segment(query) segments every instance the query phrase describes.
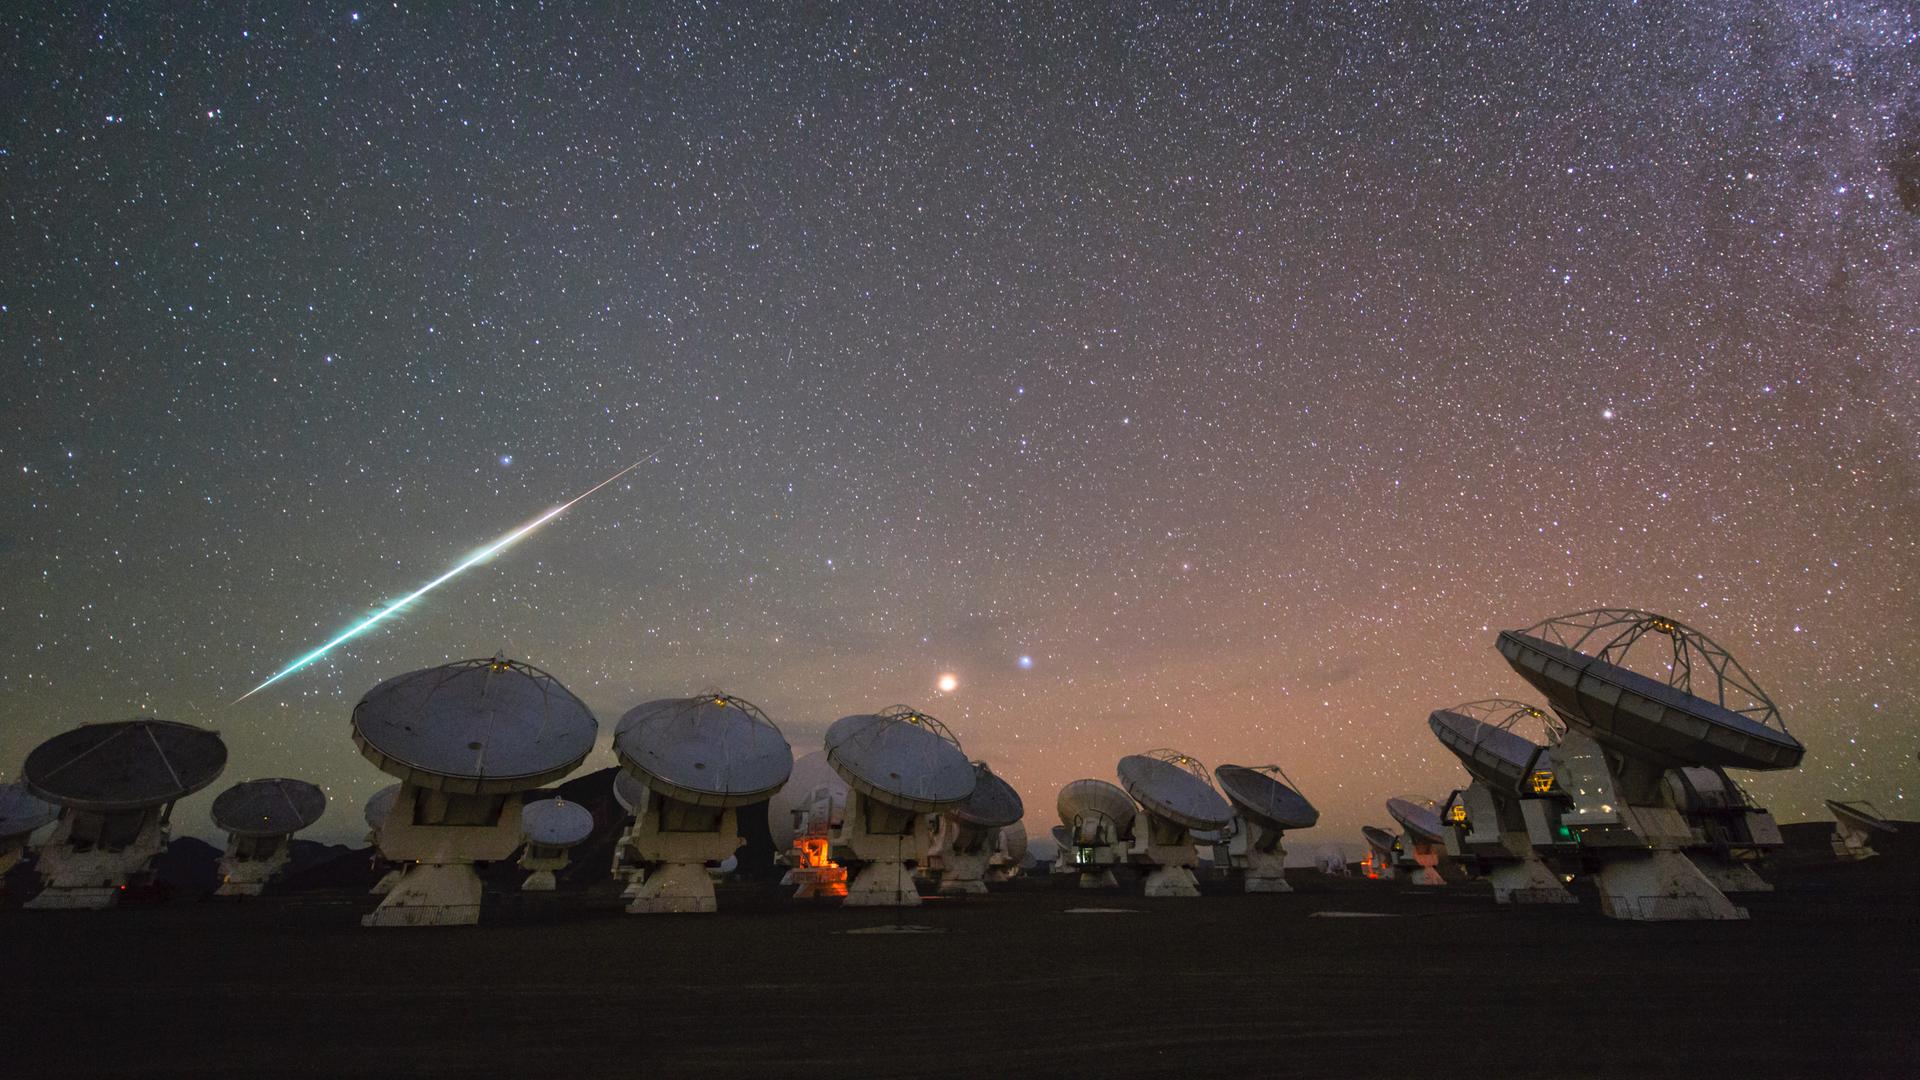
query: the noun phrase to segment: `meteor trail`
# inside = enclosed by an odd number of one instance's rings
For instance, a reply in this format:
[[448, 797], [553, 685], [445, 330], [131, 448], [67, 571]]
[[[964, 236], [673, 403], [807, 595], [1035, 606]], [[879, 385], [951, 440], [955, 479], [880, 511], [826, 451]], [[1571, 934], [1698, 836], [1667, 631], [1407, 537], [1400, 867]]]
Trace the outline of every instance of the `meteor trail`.
[[292, 662], [263, 682], [234, 700], [235, 705], [323, 656], [337, 646], [365, 631], [415, 600], [469, 568], [482, 562], [508, 547], [576, 504], [622, 477], [650, 459], [650, 455], [623, 469], [567, 502], [551, 509], [473, 553], [446, 572], [409, 594], [392, 603]]

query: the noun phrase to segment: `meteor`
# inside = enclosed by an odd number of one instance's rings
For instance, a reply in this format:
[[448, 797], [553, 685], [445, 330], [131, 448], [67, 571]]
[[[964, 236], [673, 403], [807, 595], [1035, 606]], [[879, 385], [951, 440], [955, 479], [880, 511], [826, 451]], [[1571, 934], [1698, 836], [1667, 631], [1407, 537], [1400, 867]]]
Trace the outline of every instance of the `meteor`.
[[468, 569], [485, 561], [523, 538], [576, 504], [629, 473], [651, 458], [635, 462], [572, 499], [551, 509], [474, 552], [446, 572], [291, 662], [269, 678], [235, 700], [236, 704], [324, 656], [334, 648], [386, 619], [415, 600]]

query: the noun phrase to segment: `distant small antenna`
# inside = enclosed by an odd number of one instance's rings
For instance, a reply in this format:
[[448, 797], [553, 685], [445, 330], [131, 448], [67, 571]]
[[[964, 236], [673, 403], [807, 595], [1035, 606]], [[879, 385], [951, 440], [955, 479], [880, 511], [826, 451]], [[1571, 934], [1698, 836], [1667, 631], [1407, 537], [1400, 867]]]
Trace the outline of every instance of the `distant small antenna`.
[[245, 781], [229, 788], [216, 797], [210, 813], [214, 824], [229, 835], [220, 864], [220, 883], [215, 896], [254, 896], [263, 893], [271, 879], [289, 861], [291, 836], [319, 821], [328, 803], [324, 792], [312, 783], [287, 777]]

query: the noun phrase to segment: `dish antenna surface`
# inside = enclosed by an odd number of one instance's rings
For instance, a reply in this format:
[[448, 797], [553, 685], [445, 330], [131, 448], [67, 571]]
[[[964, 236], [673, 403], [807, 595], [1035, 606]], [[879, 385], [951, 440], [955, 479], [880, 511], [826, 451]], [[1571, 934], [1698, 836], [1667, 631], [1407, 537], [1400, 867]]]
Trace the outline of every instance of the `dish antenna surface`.
[[15, 783], [0, 786], [0, 876], [17, 864], [26, 847], [32, 833], [54, 821], [60, 812], [58, 807], [35, 796], [22, 785]]
[[1229, 824], [1233, 814], [1225, 799], [1214, 789], [1204, 765], [1190, 756], [1173, 749], [1160, 749], [1121, 758], [1117, 770], [1123, 789], [1141, 806], [1145, 827], [1135, 826], [1136, 848], [1154, 868], [1145, 880], [1145, 895], [1152, 897], [1198, 897], [1198, 884], [1191, 867], [1199, 865], [1193, 830], [1217, 830]]
[[1387, 800], [1386, 807], [1389, 814], [1401, 827], [1400, 854], [1412, 861], [1411, 881], [1415, 885], [1438, 886], [1446, 884], [1438, 869], [1439, 858], [1445, 844], [1445, 828], [1440, 816], [1440, 805], [1436, 800], [1418, 796], [1401, 796]]
[[631, 913], [715, 912], [717, 905], [709, 866], [717, 866], [739, 848], [737, 807], [768, 800], [785, 785], [794, 764], [790, 745], [765, 712], [744, 699], [717, 691], [686, 698], [662, 699], [639, 705], [624, 715], [613, 745], [621, 767], [647, 787], [645, 806], [638, 809], [631, 842], [647, 873], [627, 910]]
[[930, 817], [964, 804], [975, 788], [976, 772], [951, 732], [937, 718], [905, 706], [896, 706], [878, 713], [843, 717], [828, 728], [823, 743], [829, 762], [852, 792], [844, 820], [834, 840], [835, 861], [858, 867], [848, 886], [845, 903], [850, 906], [917, 906], [921, 901], [911, 877], [911, 866], [932, 843]]
[[1030, 845], [1028, 833], [1022, 821], [1016, 821], [998, 830], [994, 853], [990, 859], [988, 876], [991, 880], [1004, 881], [1015, 877], [1030, 863]]
[[817, 750], [796, 760], [787, 785], [769, 801], [769, 827], [776, 845], [782, 850], [781, 861], [788, 868], [780, 884], [796, 886], [795, 897], [801, 899], [821, 897], [838, 898], [846, 896], [847, 870], [832, 861], [832, 837], [842, 825], [851, 792], [829, 762], [825, 750]]
[[1114, 887], [1118, 885], [1111, 867], [1126, 860], [1134, 842], [1134, 828], [1139, 809], [1125, 790], [1110, 782], [1097, 779], [1081, 779], [1069, 783], [1060, 790], [1056, 807], [1064, 832], [1056, 831], [1056, 839], [1061, 846], [1055, 862], [1056, 869], [1078, 869], [1080, 888]]
[[586, 706], [548, 673], [523, 663], [496, 656], [447, 664], [394, 677], [369, 690], [352, 712], [353, 739], [365, 758], [402, 781], [402, 789], [378, 829], [381, 855], [402, 865], [402, 874], [378, 908], [361, 920], [367, 926], [454, 925], [478, 923], [483, 889], [475, 864], [506, 859], [522, 844], [522, 793], [572, 773], [591, 749], [599, 725]]
[[1025, 809], [1019, 794], [983, 761], [974, 763], [975, 783], [968, 799], [939, 816], [934, 843], [928, 857], [928, 867], [936, 874], [942, 894], [985, 894], [988, 867], [997, 852], [1001, 830], [1017, 825]]
[[633, 828], [639, 810], [646, 805], [648, 793], [645, 784], [633, 774], [623, 769], [616, 769], [612, 792], [615, 801], [623, 812], [612, 860], [612, 876], [623, 884], [622, 899], [630, 901], [637, 896], [645, 878], [645, 867], [633, 845]]
[[[1641, 920], [1745, 918], [1746, 912], [1734, 905], [1681, 851], [1693, 841], [1694, 827], [1672, 798], [1666, 771], [1686, 767], [1777, 769], [1796, 767], [1804, 756], [1804, 746], [1789, 734], [1773, 701], [1733, 656], [1699, 631], [1668, 617], [1633, 609], [1596, 609], [1546, 620], [1526, 629], [1500, 632], [1495, 646], [1513, 668], [1545, 696], [1570, 729], [1553, 750], [1561, 788], [1574, 807], [1566, 822], [1601, 866], [1596, 876], [1603, 913], [1616, 918]], [[1765, 833], [1769, 816], [1753, 826]]]
[[[1565, 734], [1565, 725], [1534, 706], [1509, 699], [1483, 699], [1432, 712], [1428, 724], [1441, 743], [1461, 760], [1472, 780], [1467, 788], [1454, 792], [1442, 807], [1446, 852], [1488, 879], [1498, 903], [1574, 903], [1559, 874], [1544, 860], [1543, 852], [1578, 865], [1578, 849], [1560, 823], [1566, 801], [1558, 795], [1549, 747]], [[1522, 728], [1544, 732], [1544, 745], [1521, 734]]]
[[220, 864], [221, 883], [214, 894], [220, 896], [260, 896], [273, 876], [289, 861], [291, 836], [317, 822], [328, 804], [324, 792], [315, 785], [298, 779], [274, 778], [244, 781], [226, 789], [214, 801], [210, 814], [215, 825], [229, 835]]
[[372, 847], [371, 861], [374, 870], [382, 875], [369, 891], [373, 895], [387, 895], [402, 876], [402, 869], [381, 855], [379, 843], [380, 829], [398, 798], [402, 788], [401, 784], [392, 784], [380, 789], [365, 802], [362, 813], [369, 829], [364, 840]]
[[143, 717], [132, 720], [84, 725], [48, 739], [30, 753], [20, 772], [28, 792], [60, 808], [56, 829], [40, 849], [37, 869], [47, 885], [26, 907], [99, 909], [110, 906], [123, 887], [144, 882], [168, 842], [170, 810], [176, 801], [211, 784], [225, 767], [228, 751], [217, 733], [186, 724]]
[[525, 848], [518, 865], [530, 873], [520, 886], [523, 891], [554, 891], [556, 883], [555, 873], [568, 865], [570, 849], [590, 837], [595, 823], [592, 813], [583, 805], [560, 798], [548, 798], [523, 804], [521, 812]]
[[1214, 770], [1215, 779], [1237, 812], [1239, 820], [1226, 844], [1229, 862], [1243, 869], [1246, 892], [1291, 892], [1284, 875], [1286, 851], [1282, 840], [1286, 831], [1310, 829], [1319, 820], [1318, 810], [1300, 793], [1278, 765], [1248, 767], [1225, 763]]
[[1363, 826], [1362, 833], [1370, 849], [1363, 867], [1369, 879], [1400, 880], [1404, 875], [1398, 859], [1400, 847], [1398, 834], [1376, 826]]
[[1898, 832], [1898, 827], [1884, 817], [1872, 803], [1862, 800], [1847, 801], [1828, 799], [1823, 802], [1836, 821], [1836, 828], [1830, 842], [1836, 857], [1843, 860], [1860, 860], [1880, 854], [1871, 847], [1874, 836], [1888, 836]]

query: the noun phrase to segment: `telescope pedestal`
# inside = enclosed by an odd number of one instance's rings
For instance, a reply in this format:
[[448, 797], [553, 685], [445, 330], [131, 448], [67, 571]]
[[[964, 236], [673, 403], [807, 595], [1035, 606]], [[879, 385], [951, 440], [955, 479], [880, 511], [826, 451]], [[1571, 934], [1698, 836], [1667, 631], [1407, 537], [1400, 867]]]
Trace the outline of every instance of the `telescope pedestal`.
[[1191, 868], [1198, 865], [1198, 855], [1189, 830], [1185, 827], [1143, 812], [1135, 830], [1136, 837], [1145, 836], [1142, 854], [1153, 868], [1144, 879], [1144, 896], [1156, 898], [1190, 898], [1200, 896], [1197, 879]]
[[940, 839], [928, 855], [928, 867], [937, 874], [939, 894], [948, 895], [986, 894], [988, 890], [985, 880], [994, 851], [994, 842], [999, 830], [987, 830], [942, 818]]
[[1286, 851], [1282, 842], [1283, 833], [1259, 822], [1247, 822], [1244, 861], [1245, 873], [1244, 888], [1247, 893], [1283, 893], [1293, 891], [1284, 876]]
[[241, 849], [246, 845], [246, 838], [230, 836], [228, 847], [219, 864], [221, 884], [215, 891], [215, 896], [261, 896], [271, 878], [290, 860], [290, 846], [283, 840], [269, 855], [249, 857]]
[[1604, 915], [1634, 921], [1746, 919], [1747, 911], [1733, 904], [1681, 850], [1695, 841], [1693, 827], [1673, 802], [1671, 787], [1664, 782], [1664, 771], [1652, 763], [1623, 757], [1619, 774], [1600, 745], [1585, 733], [1571, 729], [1554, 750], [1554, 761], [1564, 774], [1560, 785], [1574, 804], [1575, 811], [1561, 820], [1580, 834], [1582, 856], [1601, 864], [1595, 879]]
[[666, 862], [655, 867], [640, 884], [626, 910], [629, 914], [713, 913], [717, 910], [717, 902], [711, 877], [707, 874], [705, 862]]
[[410, 864], [402, 869], [401, 876], [378, 907], [361, 920], [365, 927], [472, 925], [480, 921], [482, 884], [473, 863], [423, 863]]
[[629, 834], [634, 851], [645, 868], [645, 875], [626, 910], [632, 914], [712, 913], [718, 909], [712, 878], [706, 868], [730, 857], [739, 846], [736, 809], [692, 806], [650, 791], [645, 811], [639, 814]]
[[1085, 889], [1116, 888], [1119, 884], [1110, 866], [1100, 866], [1080, 869], [1078, 876], [1078, 888]]
[[1857, 861], [1873, 857], [1879, 854], [1872, 846], [1872, 837], [1869, 830], [1836, 820], [1835, 830], [1830, 839], [1830, 846], [1836, 858], [1845, 861]]
[[914, 853], [927, 851], [931, 840], [928, 815], [877, 802], [859, 790], [850, 794], [847, 812], [836, 837], [835, 851], [844, 848], [848, 855], [843, 861], [860, 864], [847, 887], [845, 906], [917, 906], [922, 902], [911, 875]]
[[1772, 892], [1774, 887], [1762, 878], [1751, 864], [1745, 860], [1720, 858], [1710, 853], [1691, 852], [1687, 855], [1704, 877], [1722, 892]]
[[538, 892], [555, 891], [557, 886], [556, 872], [565, 869], [570, 862], [568, 849], [529, 843], [518, 863], [521, 868], [531, 872], [521, 885], [521, 891]]
[[1408, 876], [1407, 880], [1413, 885], [1427, 887], [1445, 885], [1445, 881], [1438, 869], [1441, 846], [1433, 842], [1415, 839], [1404, 834], [1402, 840], [1403, 854], [1409, 863], [1403, 867]]
[[[168, 831], [158, 808], [130, 812], [138, 821], [129, 821], [127, 814], [103, 815], [64, 809], [48, 842], [40, 847], [36, 868], [46, 887], [24, 906], [30, 909], [103, 909], [114, 905], [122, 889], [148, 873], [152, 863], [166, 848]], [[91, 845], [83, 849], [76, 846], [75, 831], [84, 836], [132, 833], [130, 841], [122, 846]]]
[[402, 864], [381, 905], [360, 920], [365, 927], [471, 925], [480, 922], [482, 885], [475, 863], [507, 859], [521, 843], [521, 802], [517, 796], [452, 794], [405, 784], [379, 831], [381, 856]]
[[1522, 905], [1543, 904], [1568, 904], [1578, 902], [1561, 880], [1539, 857], [1529, 852], [1525, 857], [1495, 862], [1487, 874], [1497, 903]]

